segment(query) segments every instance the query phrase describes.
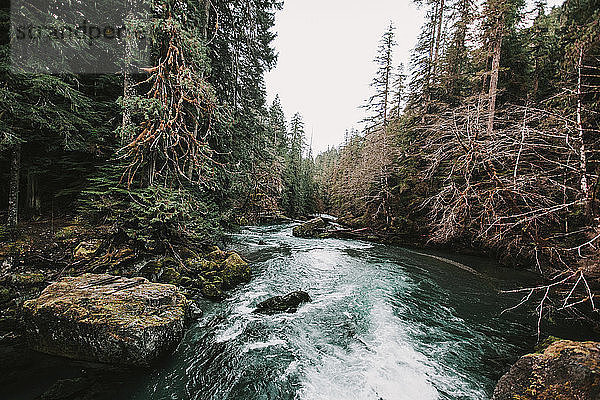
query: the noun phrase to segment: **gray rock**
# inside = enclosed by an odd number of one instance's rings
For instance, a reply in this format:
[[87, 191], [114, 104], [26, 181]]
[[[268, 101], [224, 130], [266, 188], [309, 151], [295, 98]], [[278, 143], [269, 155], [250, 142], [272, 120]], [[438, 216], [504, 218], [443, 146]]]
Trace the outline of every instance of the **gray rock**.
[[293, 235], [297, 237], [308, 238], [317, 238], [321, 233], [325, 232], [325, 228], [327, 227], [327, 223], [320, 217], [317, 217], [306, 222], [301, 225], [297, 226], [293, 228]]
[[521, 357], [499, 381], [494, 391], [493, 400], [536, 399], [554, 399], [600, 399], [600, 342], [579, 342], [560, 340], [553, 343], [541, 353], [531, 354]]
[[32, 348], [45, 353], [82, 360], [123, 365], [146, 366], [175, 347], [183, 337], [188, 302], [174, 285], [150, 283], [146, 278], [129, 278], [107, 275], [86, 274], [79, 277], [66, 277], [47, 287], [38, 298], [24, 303], [22, 311], [27, 340]]
[[202, 310], [195, 301], [191, 301], [190, 304], [188, 311], [190, 320], [195, 320], [199, 319], [203, 316], [203, 312]]
[[296, 291], [283, 296], [275, 296], [264, 301], [258, 304], [255, 313], [272, 314], [282, 312], [292, 313], [297, 311], [298, 306], [304, 303], [312, 301], [308, 293], [301, 291]]

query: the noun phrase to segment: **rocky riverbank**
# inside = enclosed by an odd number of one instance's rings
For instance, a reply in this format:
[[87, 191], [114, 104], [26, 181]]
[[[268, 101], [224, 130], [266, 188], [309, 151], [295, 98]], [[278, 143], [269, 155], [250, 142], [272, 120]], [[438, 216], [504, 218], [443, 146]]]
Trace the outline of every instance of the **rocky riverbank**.
[[573, 399], [592, 400], [600, 398], [600, 342], [577, 342], [559, 339], [537, 353], [522, 356], [499, 381], [494, 391], [493, 400], [569, 400]]
[[202, 313], [197, 304], [201, 298], [217, 301], [226, 297], [227, 291], [251, 279], [251, 266], [236, 253], [201, 244], [160, 241], [144, 242], [136, 238], [135, 233], [108, 226], [88, 226], [78, 221], [64, 221], [60, 223], [46, 221], [32, 223], [22, 227], [19, 234], [0, 243], [0, 347], [5, 346], [6, 363], [19, 362], [8, 355], [18, 356], [19, 351], [13, 352], [9, 348], [31, 348], [47, 353], [82, 360], [131, 366], [149, 366], [164, 353], [173, 349], [182, 338], [186, 322]]
[[25, 302], [21, 308], [27, 342], [31, 348], [41, 352], [81, 360], [129, 366], [150, 366], [156, 359], [172, 350], [182, 339], [190, 301], [173, 285], [153, 283], [144, 278], [126, 278], [110, 275], [84, 274], [77, 277], [64, 277], [44, 289], [39, 297]]

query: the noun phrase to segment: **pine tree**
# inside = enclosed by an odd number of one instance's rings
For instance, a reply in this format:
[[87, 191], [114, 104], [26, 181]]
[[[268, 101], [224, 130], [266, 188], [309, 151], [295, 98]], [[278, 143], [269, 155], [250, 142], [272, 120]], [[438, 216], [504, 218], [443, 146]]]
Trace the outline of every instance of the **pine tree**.
[[446, 4], [445, 0], [429, 0], [427, 1], [419, 0], [415, 3], [420, 6], [427, 5], [426, 21], [422, 28], [417, 44], [411, 56], [412, 74], [410, 85], [411, 93], [409, 100], [414, 115], [420, 117], [421, 122], [425, 122], [425, 116], [432, 111], [431, 105], [437, 101], [436, 91], [439, 84], [439, 69], [440, 51], [443, 47], [442, 42], [445, 38], [443, 21], [445, 16]]
[[560, 44], [564, 51], [562, 66], [564, 71], [562, 86], [575, 95], [570, 97], [566, 102], [566, 107], [574, 116], [576, 127], [576, 137], [579, 149], [579, 180], [580, 196], [585, 204], [585, 213], [587, 221], [592, 221], [594, 217], [600, 214], [600, 205], [598, 201], [598, 184], [591, 185], [591, 175], [600, 168], [600, 142], [597, 138], [600, 127], [600, 118], [597, 111], [600, 107], [600, 50], [598, 44], [598, 38], [600, 34], [600, 2], [596, 0], [587, 0], [579, 2], [565, 2], [560, 16], [562, 39]]
[[[52, 152], [88, 152], [107, 135], [110, 129], [106, 121], [110, 111], [114, 111], [103, 101], [96, 102], [93, 98], [93, 87], [100, 86], [101, 80], [97, 77], [83, 77], [65, 73], [61, 75], [22, 73], [18, 65], [11, 65], [9, 57], [9, 9], [3, 7], [0, 11], [0, 28], [2, 35], [0, 46], [0, 125], [0, 150], [8, 156], [9, 173], [7, 178], [9, 193], [7, 205], [8, 213], [8, 224], [15, 227], [22, 213], [20, 205], [30, 205], [35, 213], [40, 213], [43, 206], [41, 198], [39, 175], [43, 173], [47, 179], [54, 175], [47, 169], [40, 171], [38, 166], [56, 162], [51, 157]], [[54, 198], [61, 189], [48, 186], [46, 197]], [[69, 165], [72, 181], [82, 175], [76, 172], [78, 165]], [[21, 193], [21, 179], [25, 177], [27, 192]]]
[[496, 103], [498, 95], [498, 84], [500, 71], [502, 48], [505, 37], [509, 34], [513, 32], [519, 21], [521, 16], [520, 12], [524, 5], [524, 0], [487, 0], [483, 11], [484, 27], [483, 35], [490, 67], [486, 76], [489, 75], [489, 84], [482, 89], [487, 91], [488, 112], [486, 134], [489, 136], [493, 135], [494, 129], [494, 122], [496, 110]]
[[304, 158], [304, 154], [306, 147], [306, 141], [304, 127], [304, 123], [301, 115], [297, 113], [291, 118], [288, 139], [288, 147], [285, 159], [285, 166], [283, 174], [283, 187], [281, 201], [281, 207], [288, 216], [295, 217], [309, 214], [315, 211], [317, 205], [316, 194], [314, 163], [311, 150], [309, 148], [308, 156]]
[[367, 130], [371, 128], [381, 126], [386, 127], [390, 116], [390, 112], [392, 101], [392, 87], [393, 83], [392, 79], [393, 71], [393, 50], [396, 45], [394, 35], [395, 27], [391, 22], [380, 41], [376, 56], [374, 61], [378, 68], [371, 85], [375, 93], [368, 99], [367, 103], [364, 107], [370, 115], [363, 121], [368, 123]]
[[404, 105], [406, 94], [406, 76], [404, 72], [404, 66], [401, 62], [400, 64], [395, 72], [394, 77], [392, 88], [392, 101], [391, 114], [394, 118], [399, 119], [402, 113]]
[[444, 50], [444, 54], [441, 63], [441, 82], [445, 95], [443, 100], [453, 106], [458, 105], [462, 99], [469, 95], [472, 85], [470, 76], [473, 72], [472, 55], [470, 50], [467, 45], [468, 41], [473, 39], [473, 35], [469, 28], [474, 22], [476, 15], [476, 3], [472, 0], [457, 0], [449, 6], [451, 7], [449, 40]]

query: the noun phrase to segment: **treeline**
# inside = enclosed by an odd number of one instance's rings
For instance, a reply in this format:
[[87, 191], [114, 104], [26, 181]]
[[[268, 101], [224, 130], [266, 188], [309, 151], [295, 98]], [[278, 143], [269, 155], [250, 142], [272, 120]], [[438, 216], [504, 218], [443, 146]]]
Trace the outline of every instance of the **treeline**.
[[548, 11], [544, 1], [527, 10], [524, 0], [488, 0], [480, 2], [457, 0], [418, 1], [426, 11], [426, 21], [412, 56], [409, 77], [393, 65], [394, 27], [390, 26], [381, 40], [376, 60], [379, 70], [373, 82], [374, 95], [366, 103], [372, 113], [363, 132], [351, 132], [344, 145], [317, 156], [317, 179], [325, 208], [357, 226], [370, 226], [423, 243], [476, 248], [493, 253], [508, 263], [521, 265], [542, 272], [549, 280], [549, 284], [525, 293], [524, 299], [539, 298], [540, 316], [550, 302], [558, 310], [596, 310], [598, 283], [599, 208], [600, 58], [600, 3], [596, 0], [570, 0]]
[[[127, 19], [129, 26], [142, 27], [149, 32], [151, 63], [141, 70], [132, 69], [132, 50], [127, 38], [118, 43], [124, 48], [123, 74], [25, 73], [10, 65], [10, 11], [6, 3], [1, 10], [0, 101], [0, 207], [9, 226], [37, 218], [79, 215], [94, 223], [119, 225], [141, 239], [168, 240], [176, 236], [186, 236], [208, 241], [233, 222], [258, 220], [261, 216], [282, 212], [292, 217], [311, 212], [315, 206], [315, 189], [312, 180], [312, 156], [308, 154], [301, 115], [295, 115], [288, 126], [278, 99], [267, 105], [264, 73], [275, 66], [276, 54], [272, 46], [275, 12], [283, 6], [280, 1], [156, 0], [150, 6], [154, 16], [149, 20]], [[82, 47], [75, 49], [79, 57], [90, 65], [104, 62]]]

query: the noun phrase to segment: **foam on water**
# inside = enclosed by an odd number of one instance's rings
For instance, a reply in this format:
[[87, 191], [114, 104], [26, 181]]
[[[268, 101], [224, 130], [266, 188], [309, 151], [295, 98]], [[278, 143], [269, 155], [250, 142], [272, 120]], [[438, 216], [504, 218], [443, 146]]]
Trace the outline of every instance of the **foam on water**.
[[412, 348], [402, 333], [402, 326], [393, 322], [394, 317], [389, 306], [380, 303], [375, 304], [370, 315], [374, 330], [365, 338], [356, 337], [355, 342], [345, 351], [337, 349], [333, 354], [325, 356], [321, 363], [306, 370], [300, 397], [307, 400], [326, 399], [334, 400], [351, 399], [361, 400], [381, 399], [390, 400], [435, 399], [439, 398], [437, 390], [429, 381], [428, 376], [430, 372], [424, 361], [425, 357]]
[[[316, 400], [464, 400], [488, 399], [499, 374], [512, 363], [533, 332], [530, 327], [499, 315], [498, 294], [483, 284], [479, 278], [459, 269], [425, 263], [430, 259], [401, 250], [363, 242], [332, 239], [319, 240], [294, 238], [291, 234], [292, 224], [276, 227], [253, 227], [234, 237], [236, 250], [252, 261], [254, 276], [251, 282], [235, 291], [229, 299], [220, 304], [206, 304], [204, 319], [191, 329], [168, 367], [157, 372], [146, 386], [140, 389], [137, 399], [186, 399], [219, 400], [231, 399]], [[258, 303], [270, 296], [285, 294], [295, 290], [306, 290], [314, 300], [292, 314], [264, 315], [252, 313]], [[269, 245], [256, 245], [261, 239]]]

